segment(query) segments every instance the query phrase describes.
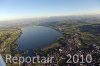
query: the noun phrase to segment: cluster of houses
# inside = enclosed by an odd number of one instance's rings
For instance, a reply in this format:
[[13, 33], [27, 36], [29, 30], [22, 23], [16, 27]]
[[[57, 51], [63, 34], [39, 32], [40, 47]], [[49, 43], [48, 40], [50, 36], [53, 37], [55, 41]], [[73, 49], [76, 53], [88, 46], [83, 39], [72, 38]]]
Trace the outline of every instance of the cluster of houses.
[[[76, 33], [71, 36], [65, 36], [65, 39], [61, 42], [66, 44], [65, 45], [65, 46], [58, 48], [54, 49], [56, 48], [52, 48], [53, 50], [48, 51], [51, 53], [48, 55], [53, 56], [55, 57], [54, 61], [57, 62], [53, 64], [56, 66], [56, 65], [61, 66], [62, 65], [63, 66], [67, 66], [65, 65], [70, 66], [100, 66], [100, 46], [96, 45], [97, 44], [92, 44], [92, 49], [90, 48], [79, 48], [79, 45], [82, 43], [78, 40], [78, 36], [79, 37], [77, 33]], [[68, 59], [68, 57], [65, 57], [69, 54], [72, 55], [72, 56], [76, 54], [79, 55], [83, 55], [83, 57], [84, 55], [83, 60], [85, 60], [85, 63], [80, 63], [80, 61], [77, 63], [66, 63], [66, 62]], [[92, 59], [91, 62], [92, 63], [87, 63], [86, 60], [86, 56], [87, 54], [91, 54]]]

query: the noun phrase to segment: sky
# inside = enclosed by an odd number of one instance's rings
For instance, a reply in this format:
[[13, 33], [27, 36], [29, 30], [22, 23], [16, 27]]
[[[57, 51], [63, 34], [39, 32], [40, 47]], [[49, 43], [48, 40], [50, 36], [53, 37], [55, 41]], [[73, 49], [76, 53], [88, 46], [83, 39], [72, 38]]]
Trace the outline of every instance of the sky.
[[29, 18], [33, 17], [31, 18], [39, 17], [43, 17], [58, 16], [62, 16], [73, 15], [88, 14], [100, 14], [100, 0], [0, 0], [0, 20], [7, 20], [12, 19], [25, 18]]

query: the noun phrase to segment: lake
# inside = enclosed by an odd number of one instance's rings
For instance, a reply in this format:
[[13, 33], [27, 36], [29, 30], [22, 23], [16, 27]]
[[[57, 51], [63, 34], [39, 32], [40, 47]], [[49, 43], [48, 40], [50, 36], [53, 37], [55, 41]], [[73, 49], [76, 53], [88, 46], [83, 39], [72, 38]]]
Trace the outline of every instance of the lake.
[[38, 26], [34, 26], [32, 27], [26, 27], [22, 28], [22, 34], [18, 40], [19, 47], [18, 50], [30, 50], [36, 48], [34, 49], [40, 48], [38, 49], [46, 47], [56, 41], [61, 35], [61, 33], [55, 30], [48, 27]]

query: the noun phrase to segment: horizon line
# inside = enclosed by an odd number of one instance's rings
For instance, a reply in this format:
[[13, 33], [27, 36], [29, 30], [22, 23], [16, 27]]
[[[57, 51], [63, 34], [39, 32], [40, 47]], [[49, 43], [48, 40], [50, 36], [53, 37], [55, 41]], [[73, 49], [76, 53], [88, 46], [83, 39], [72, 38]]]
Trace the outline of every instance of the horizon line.
[[[39, 18], [47, 18], [54, 17], [58, 17], [71, 16], [83, 16], [96, 15], [100, 15], [99, 11], [98, 13], [88, 13], [82, 14], [84, 13], [76, 14], [67, 14], [63, 15], [65, 14], [61, 15], [56, 15], [44, 16], [14, 16], [10, 17], [12, 16], [2, 17], [4, 18], [0, 20], [1, 21], [9, 21], [16, 20], [25, 19], [34, 18], [32, 19]], [[1, 16], [0, 18], [2, 18]]]

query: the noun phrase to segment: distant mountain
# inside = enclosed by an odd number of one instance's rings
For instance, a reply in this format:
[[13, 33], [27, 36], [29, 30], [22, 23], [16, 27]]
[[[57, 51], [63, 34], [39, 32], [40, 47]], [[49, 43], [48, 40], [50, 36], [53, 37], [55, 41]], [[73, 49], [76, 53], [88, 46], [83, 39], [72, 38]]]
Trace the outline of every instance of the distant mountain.
[[100, 23], [100, 15], [81, 15], [79, 16], [54, 16], [50, 17], [36, 18], [32, 18], [20, 19], [16, 20], [4, 21], [0, 21], [0, 26], [5, 26], [3, 25], [10, 26], [16, 26], [14, 25], [18, 26], [29, 25], [37, 25], [43, 23], [55, 22], [59, 22], [62, 21], [60, 22], [65, 21], [70, 23], [71, 22], [81, 22], [94, 23]]

